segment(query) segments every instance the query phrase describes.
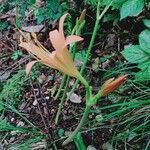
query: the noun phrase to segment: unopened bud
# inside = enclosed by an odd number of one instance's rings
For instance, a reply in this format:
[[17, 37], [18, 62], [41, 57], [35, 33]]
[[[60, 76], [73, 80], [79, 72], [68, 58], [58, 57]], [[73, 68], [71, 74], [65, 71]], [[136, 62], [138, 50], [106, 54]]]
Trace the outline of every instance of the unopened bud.
[[116, 79], [112, 78], [106, 81], [102, 86], [100, 91], [101, 95], [101, 96], [105, 96], [110, 93], [117, 89], [118, 87], [124, 83], [125, 80], [126, 82], [126, 77], [129, 75], [124, 75], [120, 77], [119, 77]]
[[81, 14], [79, 18], [80, 21], [84, 21], [85, 19], [86, 13], [86, 9], [84, 9]]

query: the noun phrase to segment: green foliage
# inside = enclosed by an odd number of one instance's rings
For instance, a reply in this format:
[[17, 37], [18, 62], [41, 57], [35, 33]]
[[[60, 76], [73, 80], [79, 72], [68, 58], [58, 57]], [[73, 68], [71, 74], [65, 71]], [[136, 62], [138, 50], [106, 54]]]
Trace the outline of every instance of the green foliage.
[[84, 1], [92, 6], [96, 7], [98, 2], [98, 0], [86, 0]]
[[16, 9], [16, 24], [19, 28], [22, 27], [23, 22], [25, 18], [25, 13], [27, 9], [27, 3], [26, 3], [22, 1], [21, 0], [18, 4], [17, 2]]
[[147, 29], [142, 32], [141, 33], [139, 36], [139, 40], [140, 46], [144, 52], [148, 53], [149, 55], [147, 56], [150, 56], [150, 30]]
[[146, 27], [150, 28], [150, 20], [148, 19], [143, 19], [143, 22]]
[[148, 55], [146, 55], [148, 54], [144, 52], [139, 45], [132, 45], [126, 48], [125, 49], [122, 53], [125, 58], [131, 63], [141, 63], [148, 60], [150, 56]]
[[0, 7], [0, 13], [2, 13], [2, 14], [12, 9], [16, 3], [16, 0], [5, 0], [5, 2], [1, 2]]
[[5, 85], [4, 85], [3, 89], [0, 94], [0, 100], [8, 100], [10, 103], [15, 104], [19, 102], [22, 96], [22, 92], [26, 83], [27, 79], [26, 74], [25, 76], [25, 71], [23, 70], [19, 70], [17, 74], [13, 75], [12, 78], [8, 79]]
[[86, 51], [85, 50], [81, 50], [83, 51], [76, 52], [75, 56], [75, 60], [82, 62], [84, 62], [84, 60], [86, 56]]
[[122, 53], [125, 58], [131, 63], [135, 63], [138, 64], [138, 68], [142, 70], [141, 71], [137, 73], [136, 74], [136, 80], [143, 81], [145, 81], [150, 80], [150, 42], [149, 44], [150, 38], [150, 30], [146, 29], [147, 30], [142, 31], [139, 36], [139, 45], [132, 45], [124, 49]]
[[78, 150], [86, 150], [86, 147], [83, 140], [81, 133], [78, 133], [73, 140], [74, 140], [75, 143]]
[[14, 131], [14, 130], [19, 132], [20, 131], [27, 131], [25, 129], [18, 127], [16, 127], [12, 125], [8, 122], [5, 120], [0, 119], [0, 131]]
[[[112, 6], [113, 9], [119, 9], [120, 11], [120, 18], [123, 19], [129, 16], [136, 16], [140, 13], [141, 13], [144, 7], [145, 1], [143, 0], [112, 0], [113, 1]], [[109, 4], [111, 0], [106, 0], [102, 0], [102, 5], [107, 5]]]
[[58, 0], [46, 0], [46, 6], [44, 7], [35, 8], [34, 11], [35, 16], [37, 19], [37, 23], [40, 24], [44, 21], [47, 20], [52, 20], [52, 21], [57, 19], [61, 17], [64, 11], [67, 11], [68, 7], [67, 9], [67, 4], [66, 2], [60, 3], [60, 1]]
[[[24, 140], [22, 143], [16, 144], [8, 148], [8, 150], [28, 150], [32, 149], [32, 146], [35, 146], [33, 145], [41, 141], [43, 137], [44, 136], [37, 136], [33, 137], [33, 136], [28, 139], [29, 140]], [[45, 150], [46, 146], [47, 145], [43, 145], [42, 149], [43, 147]], [[40, 147], [36, 147], [36, 149], [38, 148]], [[41, 146], [39, 145], [38, 145], [36, 146]]]
[[0, 31], [2, 31], [6, 29], [7, 29], [8, 25], [9, 25], [7, 21], [0, 21]]
[[22, 52], [18, 50], [14, 52], [11, 57], [13, 60], [16, 60], [21, 57], [19, 56], [22, 56]]
[[123, 19], [129, 16], [136, 16], [140, 13], [141, 13], [144, 6], [144, 0], [129, 0], [125, 2], [124, 2], [121, 8], [121, 13], [120, 11], [121, 19]]
[[4, 108], [4, 107], [0, 102], [0, 113]]

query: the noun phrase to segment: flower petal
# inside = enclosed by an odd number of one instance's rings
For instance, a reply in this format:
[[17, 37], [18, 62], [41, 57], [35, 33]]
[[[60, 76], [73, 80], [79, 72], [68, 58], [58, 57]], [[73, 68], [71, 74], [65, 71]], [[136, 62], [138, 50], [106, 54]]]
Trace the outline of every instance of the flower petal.
[[39, 61], [33, 61], [29, 62], [26, 66], [25, 71], [27, 76], [28, 76], [30, 72], [33, 65]]
[[63, 28], [64, 22], [65, 19], [68, 14], [64, 14], [60, 19], [59, 24], [59, 30], [61, 38], [65, 41], [64, 32]]
[[49, 34], [50, 40], [55, 50], [60, 51], [62, 51], [65, 44], [65, 42], [61, 37], [59, 32], [57, 31], [59, 30], [53, 30], [55, 31], [51, 31]]
[[66, 41], [65, 46], [69, 45], [69, 44], [83, 40], [84, 39], [79, 36], [73, 35], [69, 36], [66, 38]]

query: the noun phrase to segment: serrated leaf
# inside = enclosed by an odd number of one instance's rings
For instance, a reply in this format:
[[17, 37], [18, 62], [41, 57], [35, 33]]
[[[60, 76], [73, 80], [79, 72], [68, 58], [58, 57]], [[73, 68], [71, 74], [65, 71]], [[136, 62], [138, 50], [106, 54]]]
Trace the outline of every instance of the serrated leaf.
[[136, 16], [140, 13], [141, 13], [144, 6], [144, 0], [129, 0], [127, 1], [122, 5], [120, 15], [121, 13], [121, 19], [126, 18], [128, 16]]
[[147, 29], [145, 30], [144, 31], [140, 33], [139, 38], [140, 47], [144, 50], [142, 51], [146, 51], [145, 52], [150, 54], [150, 30]]
[[132, 45], [124, 49], [124, 51], [122, 51], [123, 56], [131, 63], [140, 63], [145, 61], [149, 59], [150, 56], [145, 53], [140, 47], [139, 45]]
[[143, 19], [143, 22], [146, 27], [150, 28], [150, 20], [148, 19]]

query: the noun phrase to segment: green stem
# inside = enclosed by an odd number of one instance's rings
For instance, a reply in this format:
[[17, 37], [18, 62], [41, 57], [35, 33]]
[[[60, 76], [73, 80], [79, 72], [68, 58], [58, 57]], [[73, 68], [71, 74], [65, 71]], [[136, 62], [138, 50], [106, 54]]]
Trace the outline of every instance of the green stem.
[[63, 86], [64, 86], [64, 84], [66, 80], [67, 75], [64, 74], [59, 88], [56, 95], [55, 94], [54, 100], [57, 100], [59, 96]]
[[90, 106], [86, 106], [85, 111], [84, 109], [84, 113], [82, 117], [80, 122], [77, 127], [73, 132], [63, 143], [63, 145], [66, 145], [72, 141], [76, 135], [80, 130], [84, 124], [87, 119], [88, 115], [90, 111], [91, 106], [90, 108]]
[[62, 98], [60, 103], [59, 106], [56, 116], [55, 120], [55, 124], [58, 124], [59, 117], [61, 113], [61, 110], [65, 101], [65, 98], [68, 86], [70, 78], [68, 75], [66, 82], [66, 85], [64, 90]]
[[[82, 67], [81, 68], [80, 72], [81, 74], [82, 75], [88, 61], [89, 57], [90, 54], [95, 40], [97, 33], [99, 25], [99, 22], [104, 15], [107, 11], [111, 5], [112, 4], [112, 0], [111, 2], [108, 6], [107, 5], [99, 16], [99, 7], [100, 3], [98, 3], [97, 9], [96, 20], [95, 25], [93, 31], [93, 32], [89, 46], [87, 52], [85, 60]], [[75, 83], [70, 92], [69, 96], [67, 97], [67, 101], [68, 100], [76, 88], [77, 85], [79, 81], [78, 78]]]

